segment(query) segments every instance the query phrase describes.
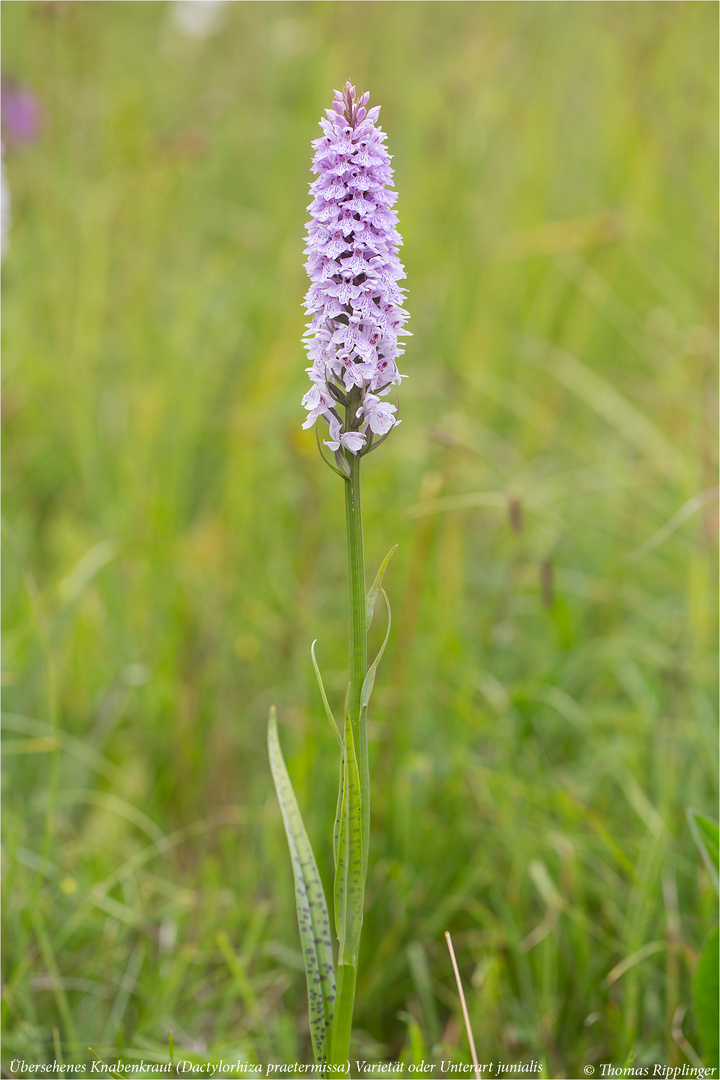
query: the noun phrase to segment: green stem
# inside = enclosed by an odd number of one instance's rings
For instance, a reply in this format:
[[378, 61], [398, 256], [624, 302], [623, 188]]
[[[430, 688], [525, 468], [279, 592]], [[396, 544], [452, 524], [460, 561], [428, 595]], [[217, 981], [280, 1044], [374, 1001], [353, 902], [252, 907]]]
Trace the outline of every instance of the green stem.
[[361, 692], [367, 669], [366, 599], [360, 473], [361, 459], [357, 454], [346, 454], [351, 474], [345, 485], [348, 558], [349, 604], [349, 678], [347, 707], [352, 726], [358, 761], [361, 795], [364, 874], [366, 874], [369, 838], [370, 806], [369, 769], [366, 718], [365, 711], [361, 710]]
[[357, 972], [356, 968], [350, 965], [340, 965], [338, 969], [338, 981], [333, 1024], [328, 1057], [328, 1063], [332, 1065], [342, 1065], [349, 1061], [349, 1053]]
[[[346, 706], [356, 750], [360, 792], [362, 859], [362, 870], [360, 888], [363, 893], [367, 865], [370, 812], [368, 752], [366, 724], [366, 709], [361, 708], [361, 692], [367, 672], [367, 639], [364, 553], [360, 477], [361, 459], [355, 454], [348, 453], [349, 478], [345, 481], [349, 595], [349, 680]], [[350, 964], [341, 962], [339, 966], [337, 991], [328, 1058], [329, 1064], [340, 1065], [348, 1061], [349, 1055], [357, 973], [356, 961]]]

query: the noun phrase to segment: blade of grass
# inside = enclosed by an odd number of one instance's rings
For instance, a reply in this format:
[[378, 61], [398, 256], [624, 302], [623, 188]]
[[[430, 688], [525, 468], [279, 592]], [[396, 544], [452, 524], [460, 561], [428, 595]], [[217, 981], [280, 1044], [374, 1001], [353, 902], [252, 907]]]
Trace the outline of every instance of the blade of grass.
[[463, 1016], [468, 1037], [475, 1074], [476, 1080], [480, 1080], [481, 1074], [468, 1012], [461, 978], [455, 954], [450, 932], [446, 931], [445, 936], [454, 972], [459, 994]]
[[73, 1018], [53, 949], [40, 912], [35, 909], [30, 912], [30, 917], [38, 942], [42, 956], [48, 971], [52, 978], [53, 991], [58, 1009], [64, 1025], [66, 1037], [65, 1045], [71, 1054], [77, 1051], [77, 1037]]

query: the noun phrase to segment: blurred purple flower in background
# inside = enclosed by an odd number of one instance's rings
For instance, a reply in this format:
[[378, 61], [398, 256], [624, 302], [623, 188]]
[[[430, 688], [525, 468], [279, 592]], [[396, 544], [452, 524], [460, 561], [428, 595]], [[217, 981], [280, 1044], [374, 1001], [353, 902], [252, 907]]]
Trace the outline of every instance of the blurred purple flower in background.
[[29, 89], [17, 85], [10, 80], [2, 78], [0, 94], [0, 112], [4, 142], [31, 142], [37, 137], [40, 125], [40, 109], [36, 97]]
[[8, 246], [10, 223], [10, 193], [7, 183], [4, 158], [5, 154], [4, 147], [0, 145], [0, 262], [4, 259]]

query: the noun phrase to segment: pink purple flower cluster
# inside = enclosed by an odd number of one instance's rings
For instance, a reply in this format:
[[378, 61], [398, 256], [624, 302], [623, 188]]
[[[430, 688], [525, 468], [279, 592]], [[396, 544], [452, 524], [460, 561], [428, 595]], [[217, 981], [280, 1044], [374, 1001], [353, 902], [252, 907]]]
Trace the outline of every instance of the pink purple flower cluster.
[[330, 439], [324, 442], [332, 450], [363, 454], [379, 444], [400, 421], [396, 417], [396, 406], [384, 400], [391, 387], [402, 379], [395, 362], [404, 351], [398, 344], [398, 337], [409, 333], [404, 327], [408, 314], [403, 308], [404, 290], [396, 283], [406, 275], [396, 252], [402, 243], [393, 206], [397, 196], [391, 187], [393, 171], [384, 144], [386, 136], [376, 124], [380, 107], [367, 109], [368, 92], [357, 99], [355, 88], [348, 82], [320, 123], [325, 134], [314, 142], [313, 172], [319, 174], [310, 187], [312, 216], [307, 226], [306, 268], [312, 281], [304, 302], [310, 318], [304, 338], [311, 365], [307, 370], [313, 385], [302, 400], [308, 412], [303, 428], [311, 427], [320, 416], [328, 423]]

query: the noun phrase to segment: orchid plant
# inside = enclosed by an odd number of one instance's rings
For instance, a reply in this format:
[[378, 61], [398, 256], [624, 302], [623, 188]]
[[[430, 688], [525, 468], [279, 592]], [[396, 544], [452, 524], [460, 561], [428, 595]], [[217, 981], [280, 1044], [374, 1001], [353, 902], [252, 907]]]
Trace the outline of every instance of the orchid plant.
[[[361, 459], [380, 445], [400, 422], [388, 395], [403, 377], [396, 368], [407, 318], [400, 280], [406, 276], [397, 252], [402, 243], [393, 206], [397, 196], [391, 186], [393, 173], [378, 120], [379, 106], [368, 109], [368, 92], [358, 96], [349, 81], [319, 123], [324, 134], [314, 142], [311, 218], [307, 226], [306, 266], [311, 282], [304, 303], [310, 319], [305, 336], [311, 386], [302, 401], [308, 413], [303, 427], [309, 428], [321, 420], [327, 424], [329, 458], [317, 441], [326, 462], [343, 480], [345, 492], [349, 594], [349, 674], [343, 722], [335, 721], [312, 646], [311, 657], [325, 711], [340, 749], [340, 780], [333, 836], [335, 875], [333, 895], [337, 958], [335, 962], [327, 902], [313, 852], [280, 749], [275, 708], [271, 709], [268, 730], [269, 758], [293, 863], [297, 913], [307, 981], [311, 1039], [316, 1063], [329, 1072], [346, 1071], [349, 1053], [369, 851], [370, 807], [367, 714], [377, 668], [390, 634], [390, 604], [381, 583], [394, 547], [384, 559], [366, 595], [360, 477]], [[378, 595], [382, 595], [388, 619], [384, 641], [374, 661], [368, 666], [367, 636]]]

